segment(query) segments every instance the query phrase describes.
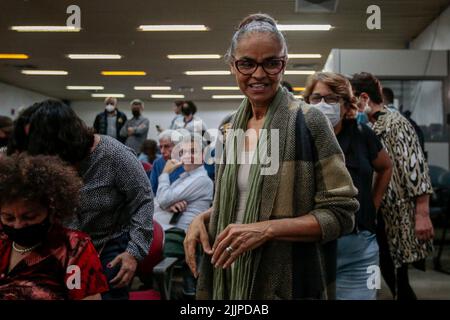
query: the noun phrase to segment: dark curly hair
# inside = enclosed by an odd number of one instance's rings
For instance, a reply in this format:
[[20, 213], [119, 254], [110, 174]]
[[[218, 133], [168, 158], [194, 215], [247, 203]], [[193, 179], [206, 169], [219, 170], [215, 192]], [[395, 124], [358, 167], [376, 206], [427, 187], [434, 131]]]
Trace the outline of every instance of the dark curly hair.
[[[75, 165], [87, 157], [94, 141], [94, 134], [68, 105], [56, 100], [45, 100], [45, 101], [34, 104], [22, 112], [16, 121], [11, 143], [8, 147], [8, 154], [26, 151], [32, 155], [56, 155], [65, 161]], [[27, 125], [29, 125], [29, 133], [25, 134]]]
[[25, 127], [29, 124], [31, 115], [37, 110], [39, 104], [35, 104], [29, 107], [22, 111], [14, 122], [13, 127], [13, 131], [10, 137], [9, 142], [7, 148], [7, 154], [10, 155], [16, 152], [21, 152], [26, 150], [28, 145], [28, 136], [25, 131]]
[[79, 191], [82, 186], [82, 181], [74, 168], [66, 164], [59, 158], [55, 156], [31, 156], [24, 153], [20, 153], [0, 159], [0, 207], [4, 204], [19, 200], [38, 203], [49, 210], [49, 216], [58, 222], [73, 215], [79, 203]]

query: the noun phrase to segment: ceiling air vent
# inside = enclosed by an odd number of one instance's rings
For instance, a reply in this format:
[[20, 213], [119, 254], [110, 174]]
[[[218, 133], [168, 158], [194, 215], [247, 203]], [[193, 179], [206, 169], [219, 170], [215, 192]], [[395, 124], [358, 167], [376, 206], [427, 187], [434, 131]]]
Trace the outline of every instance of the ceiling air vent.
[[26, 69], [30, 70], [33, 69], [37, 69], [39, 68], [35, 65], [31, 64], [9, 64], [6, 66], [10, 66], [17, 69], [21, 70]]
[[299, 70], [317, 70], [321, 67], [320, 66], [319, 64], [311, 63], [312, 64], [304, 63], [293, 63], [291, 66], [292, 69]]
[[295, 3], [295, 12], [300, 13], [335, 13], [337, 9], [338, 4], [338, 0], [296, 0]]
[[194, 92], [194, 88], [189, 86], [180, 86], [177, 91], [181, 93], [187, 93]]

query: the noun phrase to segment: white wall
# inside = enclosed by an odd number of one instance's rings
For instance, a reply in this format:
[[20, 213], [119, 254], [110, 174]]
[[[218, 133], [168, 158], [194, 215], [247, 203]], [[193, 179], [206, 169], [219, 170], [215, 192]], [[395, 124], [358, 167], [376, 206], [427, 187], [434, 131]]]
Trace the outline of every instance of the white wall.
[[363, 71], [372, 73], [378, 77], [421, 77], [425, 76], [444, 77], [448, 76], [447, 55], [447, 51], [429, 51], [421, 50], [393, 49], [332, 49], [323, 70], [350, 75]]
[[[20, 110], [29, 106], [36, 102], [51, 98], [47, 96], [28, 90], [23, 89], [0, 82], [0, 115], [5, 115], [14, 118]], [[203, 101], [195, 102], [198, 110], [196, 115], [204, 120], [208, 128], [218, 128], [221, 120], [231, 112], [237, 109], [241, 101], [239, 100], [231, 100], [229, 101], [211, 101], [213, 102]], [[157, 133], [155, 125], [159, 125], [163, 128], [168, 128], [174, 116], [173, 109], [173, 101], [144, 101], [145, 105], [144, 115], [150, 120], [150, 128], [148, 138], [156, 139]], [[72, 101], [71, 106], [78, 115], [85, 121], [87, 125], [92, 126], [96, 115], [104, 109], [103, 100], [88, 100], [86, 101]], [[127, 114], [128, 118], [132, 116], [129, 106], [130, 101], [119, 100], [119, 109]], [[14, 116], [10, 111], [14, 110]]]
[[25, 108], [36, 102], [42, 101], [49, 98], [49, 97], [32, 91], [23, 89], [3, 83], [0, 83], [0, 115], [10, 116], [10, 117], [14, 118], [22, 108]]
[[428, 163], [429, 165], [433, 165], [441, 167], [447, 170], [449, 170], [449, 144], [444, 142], [428, 142], [426, 143], [425, 144], [425, 150], [427, 151], [428, 155]]
[[[439, 50], [450, 50], [450, 6], [439, 15], [425, 30], [412, 41], [410, 43], [410, 49]], [[450, 156], [449, 143], [427, 143], [426, 146], [429, 156], [429, 163], [440, 166], [444, 168], [449, 169]], [[442, 88], [446, 91], [450, 89], [450, 88]]]
[[443, 50], [450, 50], [450, 7], [449, 7], [442, 12], [440, 16], [433, 21], [419, 36], [410, 43], [410, 49]]
[[[208, 128], [218, 128], [221, 120], [231, 112], [237, 109], [241, 101], [239, 100], [234, 100], [230, 101], [217, 101], [212, 102], [204, 101], [195, 102], [198, 110], [196, 116], [200, 117], [206, 124]], [[144, 101], [145, 105], [144, 116], [148, 118], [150, 122], [150, 128], [148, 138], [152, 139], [156, 139], [157, 133], [155, 125], [159, 125], [164, 129], [168, 128], [175, 114], [173, 112], [173, 101]], [[92, 101], [73, 101], [71, 105], [75, 112], [85, 121], [87, 125], [92, 126], [96, 115], [100, 112], [104, 110], [103, 100], [94, 100]], [[118, 106], [120, 110], [126, 113], [130, 119], [131, 113], [129, 106], [129, 101], [119, 100]]]

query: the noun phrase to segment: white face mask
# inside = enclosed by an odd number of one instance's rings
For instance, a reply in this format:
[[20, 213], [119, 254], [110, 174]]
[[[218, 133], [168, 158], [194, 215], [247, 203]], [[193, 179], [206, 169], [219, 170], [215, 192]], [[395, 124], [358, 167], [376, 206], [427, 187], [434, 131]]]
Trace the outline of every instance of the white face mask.
[[113, 112], [115, 109], [114, 105], [110, 104], [108, 104], [107, 106], [106, 104], [105, 110], [108, 112]]
[[337, 125], [339, 122], [341, 117], [340, 112], [340, 103], [329, 104], [327, 103], [322, 99], [322, 101], [317, 104], [312, 104], [310, 105], [316, 108], [317, 108], [325, 114], [330, 121], [333, 127]]

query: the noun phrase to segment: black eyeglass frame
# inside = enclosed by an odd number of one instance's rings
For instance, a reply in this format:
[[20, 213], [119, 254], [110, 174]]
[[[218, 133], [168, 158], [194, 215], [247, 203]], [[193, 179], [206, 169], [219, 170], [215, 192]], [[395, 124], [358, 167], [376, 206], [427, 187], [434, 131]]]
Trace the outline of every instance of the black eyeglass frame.
[[[333, 94], [329, 94], [324, 96], [316, 94], [313, 94], [309, 96], [308, 99], [310, 102], [310, 103], [319, 103], [323, 100], [322, 99], [327, 103], [337, 103], [342, 97], [339, 95]], [[332, 98], [333, 100], [330, 101], [327, 99]], [[313, 98], [316, 101], [314, 102], [312, 101]], [[333, 99], [334, 97], [336, 100]]]
[[[234, 61], [234, 65], [238, 72], [244, 75], [251, 75], [255, 72], [256, 72], [260, 65], [266, 74], [271, 75], [276, 75], [282, 72], [286, 65], [286, 56], [281, 56], [281, 57], [265, 59], [263, 62], [259, 63], [254, 60], [250, 59], [242, 59], [236, 60], [233, 56]], [[274, 60], [283, 62], [281, 67], [280, 70], [275, 73], [271, 73], [266, 70], [263, 64], [269, 61], [274, 61]], [[238, 66], [238, 63], [242, 61], [249, 61], [255, 63], [255, 67], [254, 68], [251, 72], [245, 73], [240, 70]]]

